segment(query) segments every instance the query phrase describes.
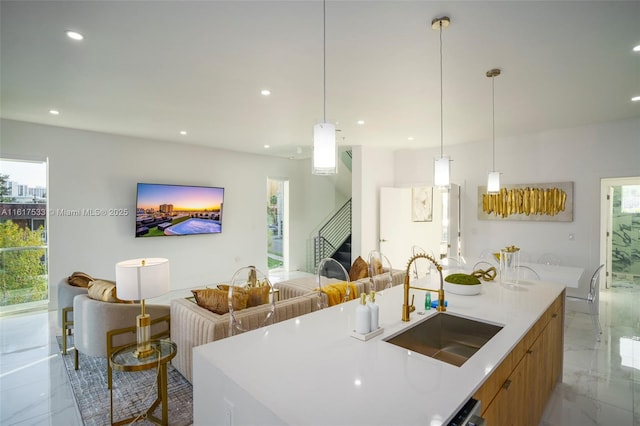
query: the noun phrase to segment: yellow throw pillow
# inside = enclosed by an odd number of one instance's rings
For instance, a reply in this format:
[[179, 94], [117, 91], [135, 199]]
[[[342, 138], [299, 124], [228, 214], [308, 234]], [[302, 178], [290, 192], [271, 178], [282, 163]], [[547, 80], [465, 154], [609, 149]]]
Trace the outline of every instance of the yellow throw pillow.
[[115, 282], [103, 280], [95, 280], [90, 282], [89, 281], [88, 292], [88, 296], [93, 299], [102, 301], [107, 302], [121, 302], [116, 296], [116, 286]]
[[[192, 290], [197, 304], [202, 307], [218, 314], [224, 314], [229, 312], [228, 299], [228, 290], [216, 289], [202, 289], [198, 290]], [[245, 292], [234, 292], [233, 297], [233, 306], [234, 310], [240, 310], [247, 307], [248, 294]]]
[[354, 261], [354, 262], [349, 271], [349, 279], [351, 282], [356, 281], [360, 279], [368, 277], [368, 265], [366, 261], [360, 256]]

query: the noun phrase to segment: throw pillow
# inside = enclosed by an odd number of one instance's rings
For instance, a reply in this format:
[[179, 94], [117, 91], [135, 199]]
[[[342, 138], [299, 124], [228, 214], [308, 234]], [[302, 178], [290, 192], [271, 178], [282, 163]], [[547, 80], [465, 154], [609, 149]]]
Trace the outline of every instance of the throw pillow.
[[70, 276], [68, 277], [67, 282], [71, 285], [84, 288], [89, 288], [89, 283], [95, 280], [94, 278], [87, 274], [82, 272], [75, 272]]
[[[269, 302], [270, 286], [265, 283], [256, 287], [238, 288], [238, 292], [246, 294], [247, 298], [247, 302], [246, 306], [247, 308], [261, 305]], [[223, 284], [219, 284], [217, 289], [223, 290], [228, 292], [229, 285]]]
[[368, 277], [368, 265], [366, 261], [360, 256], [354, 261], [354, 262], [349, 271], [349, 280], [352, 282], [364, 278]]
[[88, 292], [88, 296], [93, 299], [102, 301], [107, 302], [120, 302], [116, 295], [116, 286], [115, 282], [103, 280], [94, 280], [89, 283]]
[[[229, 312], [228, 299], [228, 290], [214, 289], [202, 289], [198, 290], [192, 290], [197, 304], [202, 307], [218, 314], [224, 314]], [[240, 310], [246, 308], [248, 296], [245, 292], [234, 292], [233, 297], [233, 306], [234, 310]]]
[[253, 287], [246, 290], [248, 297], [247, 303], [247, 307], [258, 306], [269, 302], [270, 285], [262, 285], [257, 287]]
[[372, 260], [373, 266], [374, 276], [382, 274], [384, 271], [382, 264], [382, 263], [380, 260], [380, 259], [374, 257], [373, 262]]

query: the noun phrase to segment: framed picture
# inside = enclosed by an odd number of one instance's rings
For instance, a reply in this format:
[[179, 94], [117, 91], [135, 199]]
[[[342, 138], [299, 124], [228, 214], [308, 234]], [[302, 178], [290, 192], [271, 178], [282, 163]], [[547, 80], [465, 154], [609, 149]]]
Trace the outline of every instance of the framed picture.
[[569, 222], [573, 221], [573, 182], [556, 182], [554, 183], [543, 183], [504, 185], [498, 193], [488, 194], [485, 186], [478, 186], [478, 220], [520, 221], [540, 221]]
[[432, 222], [432, 205], [433, 187], [412, 187], [412, 222]]

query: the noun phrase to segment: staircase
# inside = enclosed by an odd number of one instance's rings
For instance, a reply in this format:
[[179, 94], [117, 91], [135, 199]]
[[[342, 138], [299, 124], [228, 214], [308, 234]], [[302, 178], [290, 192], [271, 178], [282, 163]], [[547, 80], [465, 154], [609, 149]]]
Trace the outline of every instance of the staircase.
[[351, 265], [351, 210], [352, 202], [350, 198], [340, 209], [334, 213], [318, 231], [313, 238], [313, 254], [312, 271], [315, 272], [321, 260], [328, 257], [331, 257], [340, 262], [348, 273]]
[[351, 234], [347, 239], [337, 250], [331, 257], [340, 263], [345, 269], [348, 273], [350, 269], [351, 265]]

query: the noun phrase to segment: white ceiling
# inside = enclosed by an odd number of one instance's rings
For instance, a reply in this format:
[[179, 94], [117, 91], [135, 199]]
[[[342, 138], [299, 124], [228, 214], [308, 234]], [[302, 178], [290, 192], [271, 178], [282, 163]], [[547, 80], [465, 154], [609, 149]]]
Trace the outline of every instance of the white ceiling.
[[[1, 114], [4, 118], [153, 139], [192, 143], [241, 151], [299, 158], [311, 152], [313, 125], [323, 119], [322, 1], [1, 1]], [[469, 1], [342, 1], [327, 1], [326, 62], [326, 120], [338, 123], [340, 144], [414, 148], [440, 145], [439, 32], [431, 29], [431, 19], [447, 14], [452, 24], [443, 33], [444, 146], [491, 139], [491, 80], [484, 75], [488, 69], [502, 68], [502, 75], [495, 80], [496, 138], [532, 132], [640, 116], [640, 102], [631, 103], [630, 97], [640, 94], [640, 54], [631, 50], [640, 43], [640, 1]], [[73, 42], [63, 34], [68, 28], [84, 33], [85, 41]], [[263, 87], [272, 90], [269, 98], [259, 95]], [[58, 117], [47, 113], [52, 108], [61, 111]], [[185, 128], [187, 136], [178, 135]]]

